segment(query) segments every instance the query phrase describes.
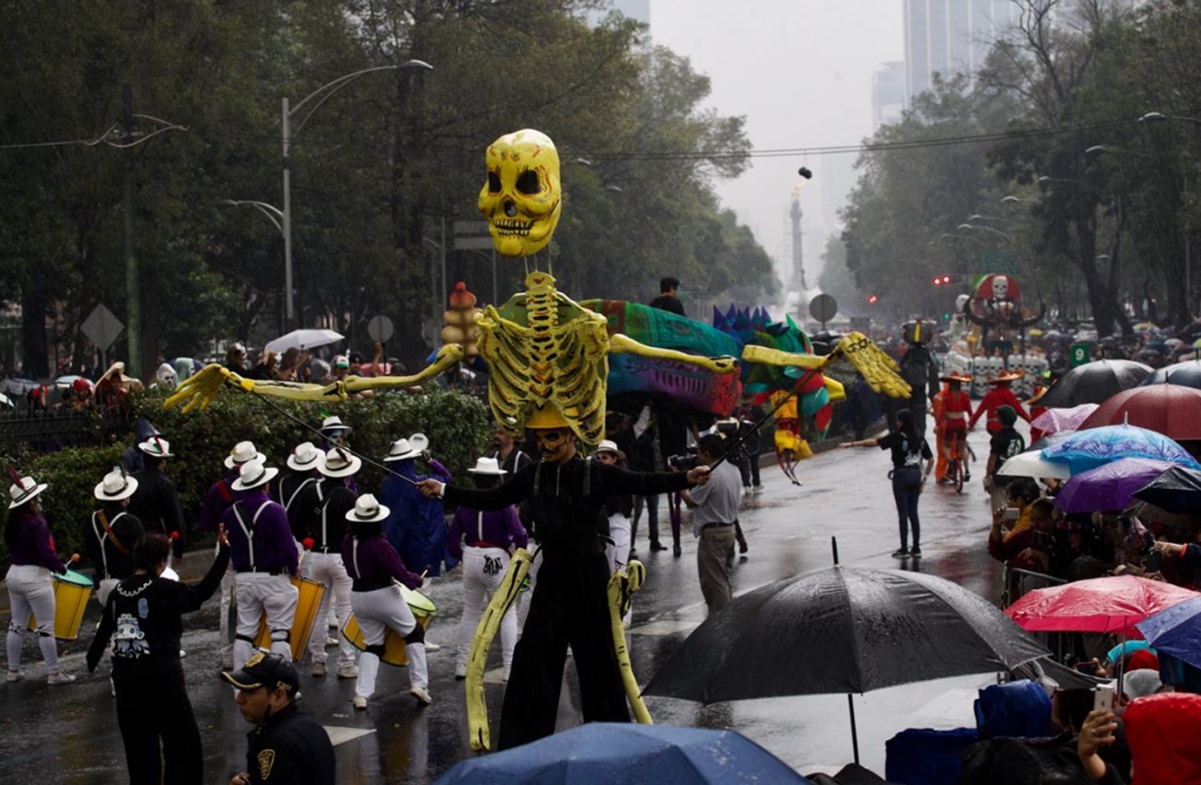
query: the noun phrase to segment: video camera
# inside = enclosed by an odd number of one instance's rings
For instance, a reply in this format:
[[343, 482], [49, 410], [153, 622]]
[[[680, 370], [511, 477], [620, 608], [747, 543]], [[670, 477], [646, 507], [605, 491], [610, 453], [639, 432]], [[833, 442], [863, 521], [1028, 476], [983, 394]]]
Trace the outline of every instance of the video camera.
[[686, 472], [699, 466], [701, 462], [693, 447], [685, 453], [676, 455], [672, 455], [667, 458], [667, 465], [671, 468], [682, 472]]

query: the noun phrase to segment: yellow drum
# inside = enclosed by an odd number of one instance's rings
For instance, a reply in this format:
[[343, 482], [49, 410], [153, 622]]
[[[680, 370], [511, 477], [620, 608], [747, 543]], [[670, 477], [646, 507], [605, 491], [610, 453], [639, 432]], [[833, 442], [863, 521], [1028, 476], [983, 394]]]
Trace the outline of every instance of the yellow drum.
[[[52, 574], [55, 597], [55, 638], [59, 640], [72, 641], [78, 638], [87, 602], [93, 591], [93, 583], [91, 578], [69, 569], [65, 575]], [[37, 623], [32, 613], [29, 622], [29, 630], [36, 630]]]
[[[435, 603], [428, 597], [419, 591], [409, 589], [404, 586], [399, 586], [400, 593], [408, 605], [416, 621], [423, 629], [427, 629], [437, 611]], [[408, 661], [404, 639], [399, 633], [390, 627], [385, 627], [385, 652], [381, 662], [400, 667], [407, 666]], [[352, 613], [342, 629], [342, 633], [353, 646], [360, 651], [366, 651], [366, 646], [364, 636], [355, 617]]]
[[[309, 580], [292, 578], [291, 583], [298, 588], [299, 593], [297, 606], [290, 634], [290, 643], [293, 659], [298, 662], [303, 659], [316, 620], [316, 616], [325, 591], [324, 584]], [[269, 650], [271, 646], [270, 632], [267, 627], [264, 614], [254, 645], [262, 650]]]

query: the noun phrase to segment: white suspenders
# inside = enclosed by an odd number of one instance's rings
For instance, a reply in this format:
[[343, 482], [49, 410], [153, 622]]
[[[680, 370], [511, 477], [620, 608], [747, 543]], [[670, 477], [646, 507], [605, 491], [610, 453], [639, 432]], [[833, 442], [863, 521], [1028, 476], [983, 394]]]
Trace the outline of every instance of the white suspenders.
[[483, 542], [482, 523], [483, 511], [477, 511], [477, 541]]
[[357, 579], [361, 578], [361, 574], [359, 568], [357, 560], [357, 552], [358, 538], [353, 536], [352, 541], [352, 561], [355, 575], [353, 576]]
[[301, 491], [311, 483], [319, 483], [318, 478], [310, 477], [304, 480], [288, 498], [284, 504], [284, 508], [286, 512], [290, 511], [290, 507]]
[[[108, 531], [103, 530], [103, 528], [97, 529], [97, 518], [100, 513], [98, 511], [93, 513], [92, 518], [92, 530], [97, 539], [101, 556], [103, 573], [106, 579], [110, 577], [107, 564], [107, 553], [105, 547], [105, 541], [109, 538]], [[109, 529], [122, 517], [127, 514], [124, 511], [116, 515], [109, 524]]]
[[271, 502], [263, 502], [256, 511], [252, 519], [250, 528], [248, 528], [242, 516], [240, 504], [236, 502], [233, 506], [235, 516], [239, 524], [247, 539], [249, 556], [250, 568], [254, 569], [256, 565], [254, 553], [253, 537], [257, 527], [258, 517]]

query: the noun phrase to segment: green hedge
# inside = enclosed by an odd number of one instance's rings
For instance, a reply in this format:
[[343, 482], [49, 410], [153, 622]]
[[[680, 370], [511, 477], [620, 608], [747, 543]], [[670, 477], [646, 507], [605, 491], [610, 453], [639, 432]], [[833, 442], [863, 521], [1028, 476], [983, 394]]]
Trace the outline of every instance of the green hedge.
[[[485, 404], [477, 398], [439, 390], [418, 394], [390, 392], [354, 401], [315, 404], [270, 399], [271, 405], [253, 396], [226, 389], [205, 411], [187, 414], [163, 408], [164, 394], [153, 390], [134, 397], [131, 422], [144, 415], [168, 439], [174, 457], [167, 460], [167, 473], [179, 489], [185, 520], [193, 528], [206, 490], [227, 472], [222, 462], [237, 442], [251, 439], [272, 465], [280, 467], [295, 444], [307, 440], [319, 442], [317, 435], [301, 427], [272, 405], [317, 428], [327, 415], [336, 415], [355, 430], [347, 443], [358, 453], [380, 460], [392, 440], [422, 431], [430, 438], [430, 453], [460, 478], [488, 445], [492, 435], [491, 416]], [[61, 555], [80, 551], [83, 525], [95, 507], [92, 490], [132, 441], [132, 433], [126, 442], [100, 448], [73, 448], [10, 463], [23, 475], [30, 475], [51, 486], [42, 496], [44, 510]], [[385, 472], [367, 463], [355, 478], [362, 492], [377, 492]], [[0, 540], [0, 557], [7, 561], [7, 552]]]

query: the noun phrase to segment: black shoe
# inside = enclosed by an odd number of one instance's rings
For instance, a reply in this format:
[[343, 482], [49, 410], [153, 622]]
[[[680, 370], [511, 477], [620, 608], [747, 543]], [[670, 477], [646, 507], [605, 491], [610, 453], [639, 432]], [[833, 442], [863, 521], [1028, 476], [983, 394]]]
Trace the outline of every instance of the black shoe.
[[631, 547], [628, 556], [631, 560], [637, 557], [637, 552], [635, 548]]
[[742, 537], [737, 538], [739, 549], [739, 553], [744, 554], [748, 552], [748, 545], [746, 539]]
[[915, 546], [910, 550], [909, 555], [914, 559], [921, 558], [922, 554], [921, 548]]
[[892, 557], [897, 558], [907, 558], [909, 555], [909, 551], [905, 548], [900, 548], [892, 553]]
[[673, 557], [680, 557], [682, 554], [682, 550], [681, 546], [676, 542], [673, 546]]
[[969, 482], [971, 480], [971, 476], [970, 472], [965, 471], [964, 476], [964, 480], [965, 482]]
[[658, 552], [666, 550], [666, 547], [661, 544], [658, 540], [651, 541], [650, 550], [653, 552]]

